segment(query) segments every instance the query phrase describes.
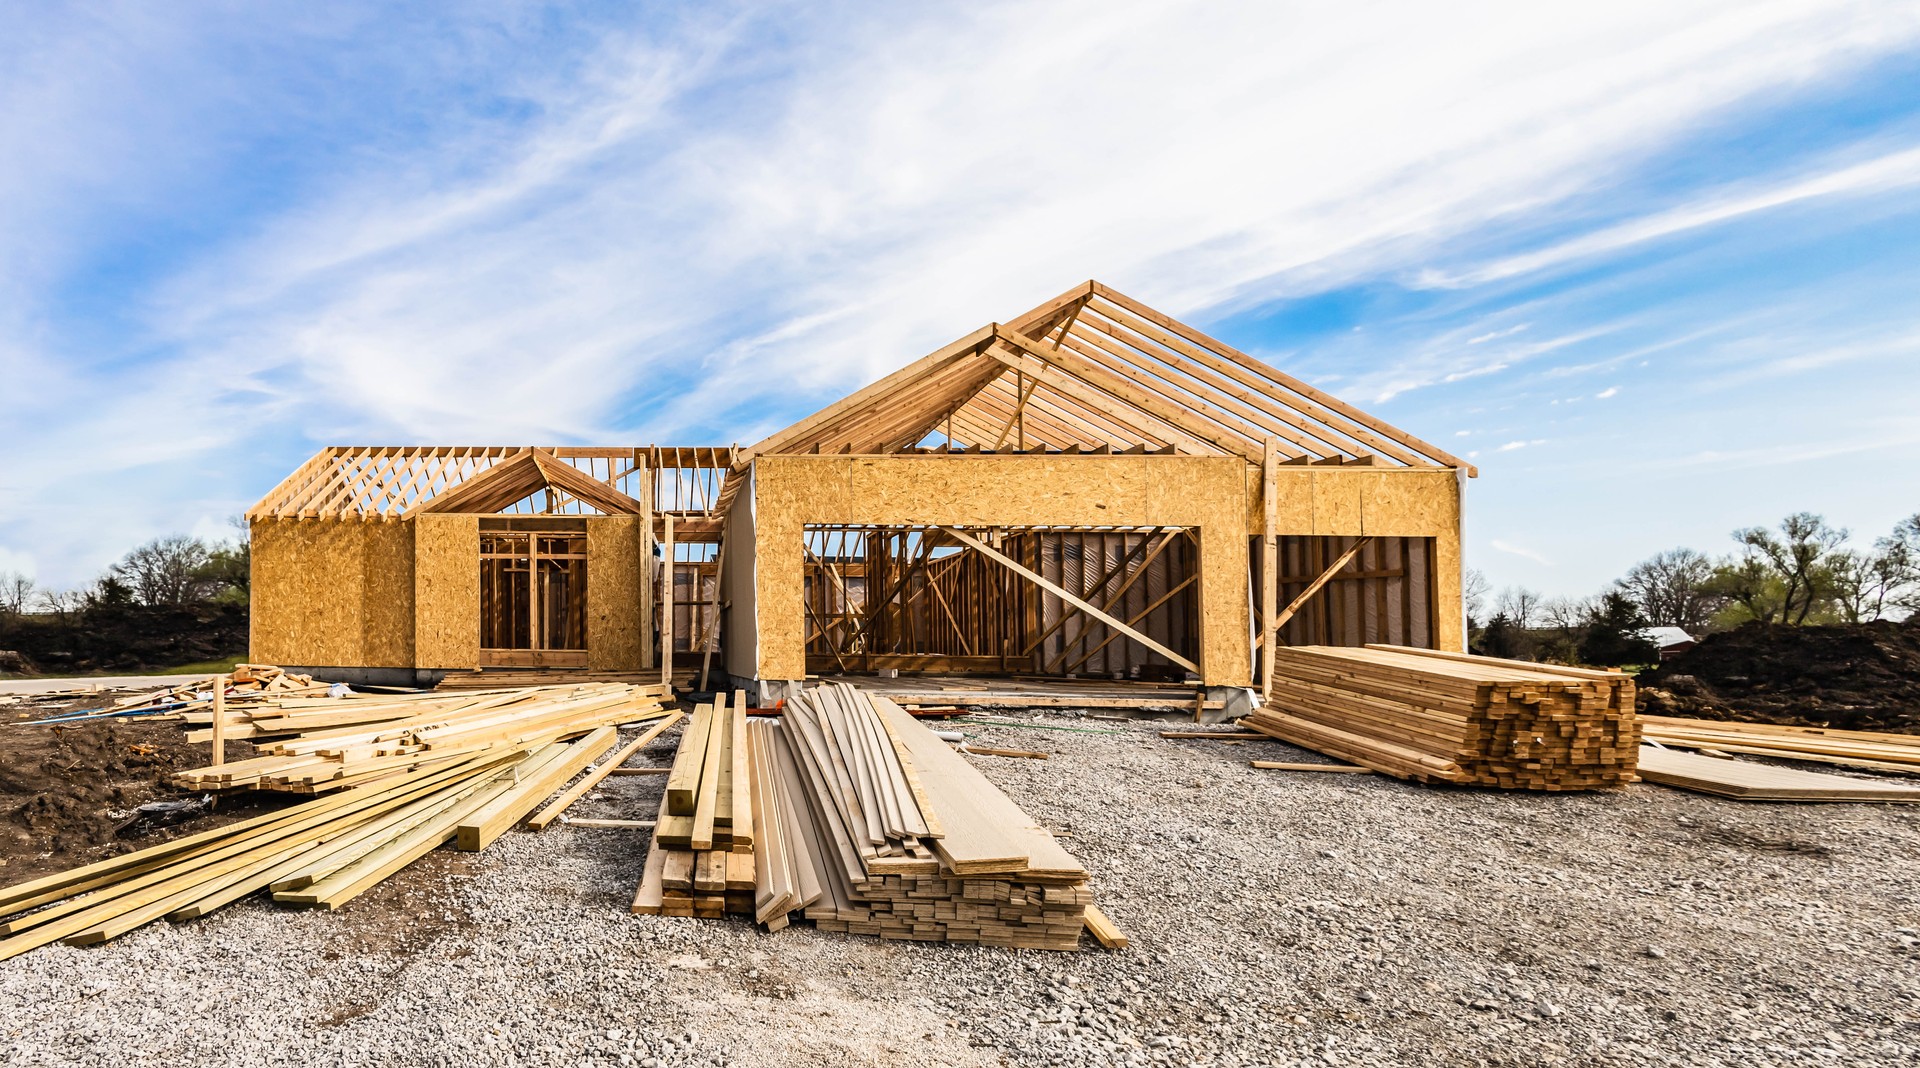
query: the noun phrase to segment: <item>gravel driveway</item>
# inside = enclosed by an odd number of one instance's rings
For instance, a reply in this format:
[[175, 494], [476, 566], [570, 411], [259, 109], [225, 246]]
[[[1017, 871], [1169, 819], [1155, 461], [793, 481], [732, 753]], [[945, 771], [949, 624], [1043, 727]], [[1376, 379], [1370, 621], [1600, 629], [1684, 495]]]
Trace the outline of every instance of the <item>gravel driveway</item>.
[[[1915, 1064], [1920, 1046], [1920, 808], [1876, 805], [1772, 806], [1723, 801], [1642, 784], [1610, 795], [1516, 795], [1412, 786], [1376, 777], [1255, 771], [1248, 759], [1317, 759], [1276, 742], [1162, 741], [1159, 724], [1030, 717], [1103, 734], [973, 726], [984, 744], [1056, 751], [1050, 761], [977, 757], [978, 764], [1090, 868], [1098, 901], [1134, 941], [1130, 951], [1064, 954], [883, 943], [795, 928], [770, 937], [744, 923], [629, 916], [625, 910], [643, 863], [644, 831], [563, 829], [509, 835], [480, 856], [439, 852], [336, 914], [299, 913], [252, 901], [193, 924], [151, 927], [92, 950], [55, 946], [0, 965], [0, 1063], [11, 1065], [610, 1065], [1387, 1064], [1506, 1065]], [[658, 776], [614, 779], [575, 814], [613, 816], [651, 813]]]

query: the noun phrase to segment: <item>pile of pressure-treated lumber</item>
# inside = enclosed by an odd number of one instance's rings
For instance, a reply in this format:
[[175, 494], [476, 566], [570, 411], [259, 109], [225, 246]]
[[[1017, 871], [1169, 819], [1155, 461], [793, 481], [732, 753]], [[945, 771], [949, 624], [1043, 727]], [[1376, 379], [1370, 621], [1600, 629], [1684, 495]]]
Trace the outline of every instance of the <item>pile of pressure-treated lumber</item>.
[[[534, 816], [531, 826], [544, 827], [578, 796], [673, 722], [679, 713], [661, 713], [653, 696], [628, 693], [575, 699], [549, 695], [424, 717], [393, 732], [393, 738], [356, 741], [342, 755], [353, 768], [380, 765], [378, 772], [355, 771], [350, 787], [270, 813], [0, 890], [0, 960], [58, 940], [80, 945], [103, 941], [162, 917], [176, 921], [193, 918], [260, 891], [286, 904], [336, 908], [447, 841], [466, 851], [480, 851], [528, 815], [616, 744], [616, 723], [653, 719], [653, 726]], [[502, 724], [485, 713], [525, 713], [524, 722]], [[389, 745], [418, 751], [387, 756], [373, 752]], [[247, 783], [266, 783], [262, 772]]]
[[[666, 716], [661, 687], [598, 684], [499, 691], [391, 696], [357, 695], [343, 698], [291, 699], [228, 712], [227, 737], [255, 741], [259, 756], [183, 771], [173, 776], [177, 785], [192, 789], [250, 788], [301, 793], [319, 793], [362, 785], [404, 771], [445, 766], [494, 749], [532, 746], [606, 725], [641, 721]], [[210, 740], [210, 730], [188, 732], [190, 740]], [[211, 720], [211, 713], [188, 720]]]
[[1733, 753], [1821, 763], [1886, 772], [1920, 775], [1920, 736], [1898, 733], [1790, 726], [1776, 724], [1641, 716], [1645, 740], [1671, 748], [1693, 749], [1715, 755]]
[[94, 719], [160, 715], [192, 717], [201, 710], [212, 708], [215, 687], [224, 690], [223, 699], [230, 710], [300, 695], [324, 695], [330, 688], [329, 684], [315, 681], [309, 675], [289, 673], [276, 666], [240, 664], [227, 674], [193, 678], [174, 686], [118, 698], [103, 707], [69, 714], [43, 721], [47, 723], [71, 723]]
[[[668, 873], [688, 866], [660, 832], [633, 909], [684, 914], [689, 908], [746, 913], [775, 930], [798, 914], [824, 929], [902, 939], [1068, 950], [1077, 948], [1082, 928], [1093, 928], [1108, 945], [1124, 945], [1124, 938], [1092, 906], [1087, 873], [1053, 838], [945, 743], [890, 700], [838, 683], [815, 688], [788, 702], [780, 719], [731, 715], [728, 729], [708, 728], [724, 748], [719, 760], [690, 733], [680, 752], [702, 751], [705, 766], [724, 765], [745, 751], [746, 771], [736, 761], [731, 783], [737, 797], [745, 780], [752, 826], [752, 864], [739, 870], [752, 873], [752, 899], [742, 900], [734, 884], [724, 887], [717, 865], [702, 889], [695, 854], [693, 895], [668, 887]], [[696, 836], [704, 829], [703, 797], [711, 791], [703, 777], [694, 808]], [[660, 830], [670, 827], [672, 796], [663, 807]]]
[[680, 916], [718, 917], [727, 912], [751, 913], [755, 875], [753, 783], [745, 744], [746, 703], [744, 691], [736, 691], [730, 703], [723, 698], [697, 707], [685, 727], [655, 823], [652, 848], [633, 912]]
[[1551, 791], [1603, 788], [1633, 782], [1640, 738], [1631, 679], [1623, 673], [1528, 663], [1393, 646], [1371, 645], [1361, 648], [1311, 646], [1276, 649], [1272, 698], [1242, 724], [1278, 739], [1405, 779]]

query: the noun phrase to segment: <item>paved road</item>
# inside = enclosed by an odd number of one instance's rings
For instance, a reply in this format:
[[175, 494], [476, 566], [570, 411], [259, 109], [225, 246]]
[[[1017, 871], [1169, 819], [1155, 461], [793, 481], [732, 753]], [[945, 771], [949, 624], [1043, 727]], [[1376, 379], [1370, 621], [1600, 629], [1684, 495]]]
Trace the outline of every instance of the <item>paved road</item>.
[[163, 675], [159, 676], [139, 676], [0, 680], [0, 694], [35, 694], [68, 689], [95, 687], [106, 689], [143, 689], [177, 685], [199, 677], [191, 675]]

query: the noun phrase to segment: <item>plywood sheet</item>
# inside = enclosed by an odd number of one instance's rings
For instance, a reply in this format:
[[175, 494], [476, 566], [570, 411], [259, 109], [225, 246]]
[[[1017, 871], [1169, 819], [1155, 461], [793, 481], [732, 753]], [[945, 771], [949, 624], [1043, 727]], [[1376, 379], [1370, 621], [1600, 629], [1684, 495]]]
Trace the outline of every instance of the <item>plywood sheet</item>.
[[1145, 513], [1147, 465], [1152, 458], [1142, 456], [1058, 457], [1041, 456], [995, 457], [900, 456], [850, 458], [851, 522], [910, 524], [1034, 525], [1044, 523], [1098, 525], [1139, 523]]
[[636, 516], [587, 517], [587, 648], [589, 669], [601, 671], [638, 671], [642, 665], [646, 628], [642, 617], [641, 590], [645, 577], [641, 545], [642, 519]]
[[345, 521], [338, 525], [359, 528], [363, 544], [361, 575], [361, 647], [359, 659], [339, 666], [414, 667], [414, 553], [412, 525], [397, 520]]
[[1410, 537], [1458, 537], [1458, 477], [1451, 471], [1408, 471], [1352, 472], [1358, 484], [1362, 507], [1363, 534]]
[[1351, 476], [1358, 472], [1340, 469], [1311, 471], [1313, 504], [1313, 533], [1319, 535], [1358, 535], [1364, 533], [1362, 529], [1361, 483]]
[[415, 555], [415, 638], [416, 668], [474, 668], [479, 662], [479, 555], [478, 516], [454, 514], [423, 514], [406, 521], [414, 525]]
[[1851, 801], [1920, 801], [1920, 784], [1840, 776], [1753, 762], [1704, 756], [1651, 746], [1641, 746], [1637, 769], [1643, 780], [1742, 800]]
[[250, 525], [253, 541], [250, 659], [260, 662], [308, 666], [363, 667], [411, 667], [413, 586], [410, 530], [394, 521], [258, 519]]

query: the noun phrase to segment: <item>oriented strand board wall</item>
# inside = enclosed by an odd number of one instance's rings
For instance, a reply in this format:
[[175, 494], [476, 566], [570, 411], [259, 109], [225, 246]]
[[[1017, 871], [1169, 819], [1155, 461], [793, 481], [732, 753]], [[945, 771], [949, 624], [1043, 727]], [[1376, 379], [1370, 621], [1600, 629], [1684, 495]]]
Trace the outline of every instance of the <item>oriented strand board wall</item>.
[[[1278, 469], [1278, 533], [1305, 535], [1428, 537], [1435, 541], [1434, 579], [1438, 621], [1437, 644], [1440, 649], [1464, 651], [1463, 621], [1461, 611], [1460, 480], [1452, 469], [1367, 468], [1363, 467], [1325, 468], [1283, 466]], [[1248, 530], [1261, 533], [1263, 520], [1260, 471], [1248, 469]]]
[[408, 521], [414, 525], [415, 559], [415, 634], [416, 668], [472, 669], [479, 662], [479, 555], [478, 515], [421, 514]]
[[635, 516], [587, 517], [587, 645], [589, 669], [605, 671], [638, 671], [642, 665], [643, 647], [648, 639], [642, 615], [642, 584], [645, 579], [641, 544], [642, 520]]
[[756, 595], [760, 607], [757, 677], [769, 680], [803, 679], [802, 536], [805, 525], [826, 523], [1110, 526], [1115, 525], [1173, 525], [1199, 528], [1201, 546], [1202, 675], [1208, 685], [1246, 685], [1251, 681], [1245, 463], [1235, 458], [1179, 456], [771, 456], [754, 460]]
[[260, 519], [250, 523], [252, 542], [250, 659], [256, 662], [315, 667], [411, 667], [413, 651], [413, 593], [411, 529], [395, 521]]

